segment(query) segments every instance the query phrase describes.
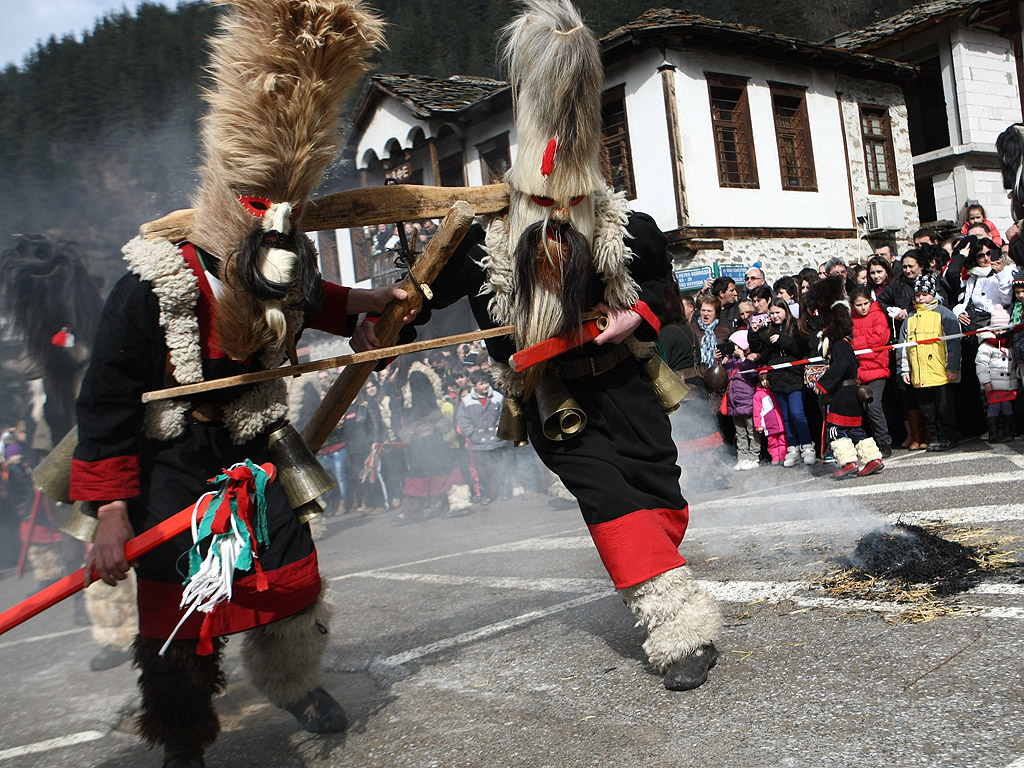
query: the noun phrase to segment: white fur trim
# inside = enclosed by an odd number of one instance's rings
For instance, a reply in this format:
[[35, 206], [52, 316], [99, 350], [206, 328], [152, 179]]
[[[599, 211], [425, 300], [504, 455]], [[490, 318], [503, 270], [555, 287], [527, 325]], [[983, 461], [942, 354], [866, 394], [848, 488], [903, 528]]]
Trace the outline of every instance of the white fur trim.
[[618, 591], [638, 619], [637, 626], [641, 626], [649, 633], [643, 647], [651, 663], [663, 672], [680, 658], [718, 639], [722, 629], [722, 618], [717, 601], [710, 593], [699, 587], [692, 578], [689, 567], [683, 566], [658, 575], [642, 583]]
[[149, 240], [137, 236], [121, 249], [129, 269], [142, 280], [150, 283], [160, 308], [160, 324], [163, 329], [175, 380], [182, 384], [196, 383], [203, 380], [199, 328], [194, 308], [199, 295], [198, 280], [186, 263], [181, 250], [171, 242], [160, 238]]
[[454, 512], [466, 509], [471, 506], [471, 496], [468, 484], [458, 484], [449, 488], [447, 495], [449, 510]]
[[265, 431], [273, 424], [287, 416], [287, 387], [282, 379], [258, 383], [223, 408], [223, 419], [234, 444], [242, 445]]
[[191, 409], [190, 402], [179, 399], [171, 399], [149, 402], [145, 407], [143, 431], [146, 437], [152, 440], [165, 441], [173, 438], [183, 433], [186, 423], [186, 415]]
[[98, 645], [112, 647], [124, 653], [129, 650], [138, 631], [138, 612], [136, 602], [136, 583], [134, 571], [129, 569], [127, 579], [118, 583], [117, 587], [111, 587], [100, 581], [95, 582], [85, 590], [85, 605], [91, 624], [92, 637]]
[[319, 628], [329, 628], [331, 610], [322, 593], [310, 607], [290, 617], [258, 627], [245, 633], [242, 649], [243, 663], [252, 682], [275, 706], [284, 707], [296, 703], [320, 684], [322, 674], [321, 665], [323, 655], [328, 643], [328, 635]]
[[857, 443], [856, 448], [859, 462], [862, 467], [872, 460], [880, 460], [883, 458], [879, 449], [874, 439], [870, 437]]
[[848, 464], [857, 462], [857, 450], [850, 438], [840, 438], [832, 442], [830, 447], [835, 458], [840, 467]]

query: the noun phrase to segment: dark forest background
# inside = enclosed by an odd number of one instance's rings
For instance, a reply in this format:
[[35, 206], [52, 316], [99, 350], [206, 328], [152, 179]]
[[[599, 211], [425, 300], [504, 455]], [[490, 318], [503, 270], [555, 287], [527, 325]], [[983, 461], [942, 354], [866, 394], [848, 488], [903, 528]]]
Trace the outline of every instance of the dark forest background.
[[[22, 63], [0, 72], [0, 242], [5, 249], [11, 234], [41, 232], [56, 238], [76, 240], [86, 250], [92, 271], [104, 281], [104, 295], [120, 272], [119, 247], [136, 233], [139, 224], [187, 204], [196, 182], [199, 146], [196, 123], [204, 108], [199, 95], [204, 80], [205, 40], [223, 9], [195, 1], [182, 3], [175, 9], [145, 3], [134, 13], [124, 11], [104, 17], [80, 39], [70, 37], [42, 42]], [[510, 19], [514, 6], [507, 0], [378, 0], [374, 3], [389, 22], [389, 49], [379, 54], [374, 70], [434, 75], [471, 74], [499, 76], [494, 67], [496, 30]], [[913, 5], [907, 0], [689, 0], [685, 3], [650, 0], [576, 0], [590, 23], [601, 35], [634, 18], [650, 7], [671, 7], [816, 41], [866, 25]], [[337, 162], [321, 192], [353, 186], [345, 162]]]

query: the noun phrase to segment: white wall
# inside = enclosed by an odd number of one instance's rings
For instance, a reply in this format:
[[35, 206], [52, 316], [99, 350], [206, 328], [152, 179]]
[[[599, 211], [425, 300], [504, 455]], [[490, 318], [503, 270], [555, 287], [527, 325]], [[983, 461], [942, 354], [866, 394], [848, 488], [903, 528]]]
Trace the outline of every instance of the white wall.
[[956, 77], [957, 99], [963, 143], [992, 145], [997, 137], [1008, 125], [1021, 120], [1020, 96], [1016, 80], [1016, 66], [1010, 41], [988, 32], [965, 28], [957, 28], [951, 34], [950, 40], [953, 66]]
[[[670, 51], [669, 60], [677, 66], [676, 84], [682, 130], [683, 155], [691, 226], [725, 226], [803, 228], [854, 228], [834, 76], [808, 68], [790, 67], [704, 51]], [[706, 72], [748, 77], [747, 92], [759, 185], [758, 190], [719, 187]], [[817, 183], [817, 192], [783, 190], [768, 80], [807, 87], [806, 101]]]

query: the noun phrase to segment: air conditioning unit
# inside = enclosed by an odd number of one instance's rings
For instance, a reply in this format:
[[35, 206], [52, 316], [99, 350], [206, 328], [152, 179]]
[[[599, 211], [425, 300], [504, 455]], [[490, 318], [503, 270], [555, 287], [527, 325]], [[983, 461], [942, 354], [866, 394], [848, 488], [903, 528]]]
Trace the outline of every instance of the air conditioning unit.
[[871, 201], [867, 202], [867, 231], [896, 231], [904, 228], [904, 216], [902, 200]]

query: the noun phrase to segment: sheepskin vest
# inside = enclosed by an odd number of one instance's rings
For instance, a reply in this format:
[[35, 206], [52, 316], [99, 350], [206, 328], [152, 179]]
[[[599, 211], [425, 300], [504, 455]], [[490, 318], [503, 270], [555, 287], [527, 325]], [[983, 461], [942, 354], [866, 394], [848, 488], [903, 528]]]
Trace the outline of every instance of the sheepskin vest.
[[[138, 236], [122, 248], [128, 270], [150, 285], [159, 305], [159, 322], [164, 334], [174, 378], [180, 385], [203, 382], [203, 371], [199, 324], [196, 309], [200, 291], [198, 279], [186, 262], [180, 247], [163, 238], [148, 239]], [[222, 408], [224, 423], [234, 443], [241, 446], [284, 418], [287, 412], [287, 387], [282, 379], [256, 384]], [[151, 402], [146, 405], [144, 432], [152, 440], [171, 440], [184, 433], [187, 415], [193, 407], [190, 401], [181, 398]], [[265, 368], [277, 368], [284, 357], [279, 349], [261, 352], [260, 361]], [[289, 333], [297, 334], [301, 330], [302, 314], [296, 311], [288, 311]]]

